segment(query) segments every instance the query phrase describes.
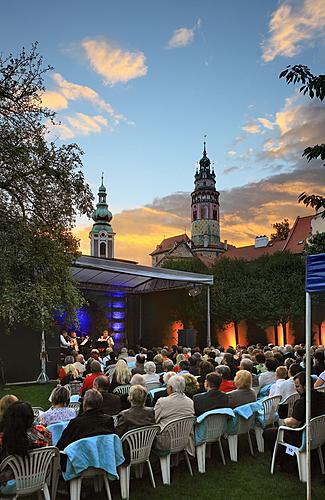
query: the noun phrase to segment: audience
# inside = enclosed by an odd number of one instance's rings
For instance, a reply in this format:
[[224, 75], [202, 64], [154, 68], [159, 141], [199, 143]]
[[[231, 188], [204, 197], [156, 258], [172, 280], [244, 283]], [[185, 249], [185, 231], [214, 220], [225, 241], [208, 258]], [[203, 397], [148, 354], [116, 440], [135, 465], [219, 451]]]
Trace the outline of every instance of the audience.
[[111, 379], [111, 383], [110, 387], [111, 393], [117, 387], [122, 385], [126, 385], [130, 383], [131, 377], [126, 361], [123, 359], [119, 359], [116, 364], [116, 367]]
[[231, 391], [236, 389], [235, 385], [233, 380], [230, 380], [231, 375], [231, 371], [229, 366], [220, 364], [222, 365], [217, 366], [216, 371], [220, 376], [221, 374], [222, 380], [219, 389], [221, 391], [227, 393]]
[[229, 406], [232, 408], [250, 403], [256, 401], [256, 394], [252, 387], [252, 374], [248, 371], [243, 369], [238, 371], [235, 377], [234, 381], [236, 388], [235, 390], [228, 392]]
[[159, 384], [159, 380], [160, 378], [158, 374], [156, 372], [156, 364], [152, 361], [147, 361], [144, 365], [144, 369], [145, 373], [143, 376], [145, 384]]
[[264, 387], [264, 386], [275, 383], [276, 380], [276, 376], [275, 371], [279, 364], [278, 361], [271, 357], [267, 359], [266, 358], [265, 366], [267, 371], [263, 372], [259, 375], [259, 384], [260, 388]]
[[216, 409], [221, 408], [229, 407], [228, 395], [220, 391], [219, 389], [222, 379], [221, 374], [214, 372], [212, 372], [208, 374], [207, 373], [204, 385], [206, 392], [194, 395], [193, 399], [196, 417], [208, 411]]
[[4, 414], [9, 406], [15, 402], [19, 400], [18, 399], [15, 395], [11, 395], [10, 394], [3, 396], [0, 400], [0, 432], [2, 428], [2, 426], [3, 418]]
[[90, 367], [91, 373], [87, 374], [85, 378], [82, 386], [80, 390], [81, 395], [83, 396], [87, 390], [92, 388], [93, 387], [93, 383], [96, 378], [102, 375], [102, 368], [100, 362], [95, 360], [92, 360]]
[[122, 409], [122, 403], [121, 399], [118, 395], [110, 393], [110, 385], [109, 381], [106, 376], [99, 376], [94, 380], [93, 387], [95, 390], [99, 391], [103, 399], [101, 409], [105, 414], [110, 415], [117, 415]]
[[54, 390], [51, 395], [51, 401], [52, 405], [50, 409], [41, 414], [38, 420], [42, 425], [46, 426], [64, 421], [68, 421], [76, 417], [76, 411], [73, 409], [68, 407], [70, 400], [70, 391], [66, 387], [58, 385]]
[[154, 408], [145, 407], [145, 403], [147, 395], [147, 391], [142, 385], [133, 385], [130, 390], [128, 398], [131, 405], [130, 409], [123, 410], [117, 417], [117, 422], [115, 426], [116, 432], [120, 437], [128, 431], [136, 428], [154, 424], [155, 422]]

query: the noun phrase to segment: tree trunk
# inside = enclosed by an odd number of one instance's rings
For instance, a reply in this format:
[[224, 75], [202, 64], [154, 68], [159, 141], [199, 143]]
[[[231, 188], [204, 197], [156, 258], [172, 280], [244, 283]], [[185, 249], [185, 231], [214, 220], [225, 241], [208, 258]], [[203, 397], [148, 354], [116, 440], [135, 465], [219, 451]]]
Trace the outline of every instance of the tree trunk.
[[274, 343], [277, 347], [278, 343], [278, 325], [276, 324], [274, 324]]
[[235, 338], [235, 342], [236, 344], [235, 349], [239, 343], [239, 339], [238, 322], [236, 321], [234, 321]]
[[282, 322], [281, 325], [282, 323], [283, 333], [283, 344], [286, 345], [287, 343], [287, 327], [286, 322]]
[[322, 322], [318, 324], [318, 331], [319, 341], [319, 345], [322, 345]]

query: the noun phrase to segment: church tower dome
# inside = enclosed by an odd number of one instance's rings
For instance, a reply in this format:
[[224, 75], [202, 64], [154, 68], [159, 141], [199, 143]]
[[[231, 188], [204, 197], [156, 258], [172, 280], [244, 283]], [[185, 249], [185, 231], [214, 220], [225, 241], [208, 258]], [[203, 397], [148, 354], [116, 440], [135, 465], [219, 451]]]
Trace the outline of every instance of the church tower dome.
[[106, 201], [107, 195], [106, 188], [103, 183], [103, 173], [102, 175], [101, 184], [98, 191], [98, 202], [95, 210], [92, 215], [94, 222], [91, 232], [89, 233], [90, 243], [90, 248], [91, 256], [107, 258], [114, 258], [114, 238], [115, 234], [110, 224], [113, 217], [109, 209]]

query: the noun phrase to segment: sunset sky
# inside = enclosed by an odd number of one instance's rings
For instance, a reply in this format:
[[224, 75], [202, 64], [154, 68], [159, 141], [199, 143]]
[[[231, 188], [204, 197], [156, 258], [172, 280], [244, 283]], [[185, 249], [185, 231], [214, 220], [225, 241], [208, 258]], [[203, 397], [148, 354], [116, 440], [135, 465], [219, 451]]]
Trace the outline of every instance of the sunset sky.
[[[259, 0], [137, 0], [58, 1], [51, 3], [37, 1], [25, 2], [13, 0], [2, 4], [0, 23], [1, 53], [19, 53], [23, 45], [28, 49], [36, 39], [45, 62], [55, 68], [47, 77], [43, 103], [56, 111], [61, 124], [51, 131], [51, 137], [59, 142], [77, 142], [83, 150], [84, 174], [96, 197], [102, 170], [108, 193], [109, 207], [113, 214], [112, 226], [116, 233], [115, 256], [150, 264], [149, 254], [163, 238], [190, 231], [190, 197], [196, 165], [202, 155], [203, 137], [207, 135], [207, 150], [217, 175], [217, 187], [221, 194], [221, 238], [237, 245], [251, 244], [257, 234], [270, 234], [272, 223], [288, 217], [291, 224], [297, 215], [307, 215], [313, 212], [297, 204], [297, 196], [303, 191], [325, 194], [325, 170], [320, 161], [308, 164], [300, 155], [306, 146], [325, 142], [325, 104], [301, 95], [277, 76], [289, 64], [306, 64], [315, 75], [325, 73], [325, 15], [324, 0], [263, 1]], [[82, 251], [89, 254], [88, 234], [92, 222], [84, 218], [77, 221], [76, 235], [80, 238]]]

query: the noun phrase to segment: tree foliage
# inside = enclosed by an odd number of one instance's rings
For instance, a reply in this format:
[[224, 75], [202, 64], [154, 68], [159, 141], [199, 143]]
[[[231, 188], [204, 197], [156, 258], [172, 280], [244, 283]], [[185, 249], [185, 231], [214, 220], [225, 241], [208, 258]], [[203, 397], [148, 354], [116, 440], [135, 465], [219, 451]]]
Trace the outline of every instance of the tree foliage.
[[288, 219], [284, 219], [283, 221], [272, 224], [272, 228], [276, 231], [270, 235], [271, 242], [272, 241], [277, 240], [286, 240], [290, 231], [289, 223]]
[[48, 123], [55, 120], [54, 113], [42, 106], [41, 96], [44, 91], [43, 77], [51, 68], [44, 66], [35, 44], [29, 52], [23, 50], [17, 57], [0, 58], [0, 246], [0, 291], [2, 298], [0, 309], [0, 319], [10, 325], [18, 321], [39, 324], [40, 307], [48, 320], [55, 310], [65, 309], [71, 312], [82, 303], [82, 297], [73, 285], [69, 270], [71, 263], [78, 254], [78, 242], [71, 233], [77, 214], [91, 214], [93, 197], [82, 173], [81, 151], [76, 144], [60, 145], [48, 141]]
[[[289, 64], [285, 70], [280, 73], [279, 78], [285, 78], [288, 84], [302, 84], [299, 90], [305, 95], [308, 94], [311, 99], [315, 97], [323, 101], [325, 94], [325, 75], [320, 75], [316, 76], [312, 74], [307, 66], [301, 65], [290, 66]], [[320, 195], [310, 194], [303, 192], [298, 198], [298, 203], [303, 202], [306, 206], [310, 206], [321, 213], [323, 218], [325, 218], [325, 197]], [[302, 155], [306, 157], [309, 162], [314, 159], [318, 159], [325, 160], [325, 143], [309, 147], [305, 149]]]
[[321, 232], [323, 233], [315, 233], [317, 234], [311, 236], [306, 242], [304, 250], [304, 253], [307, 255], [322, 253], [325, 253], [325, 232]]

